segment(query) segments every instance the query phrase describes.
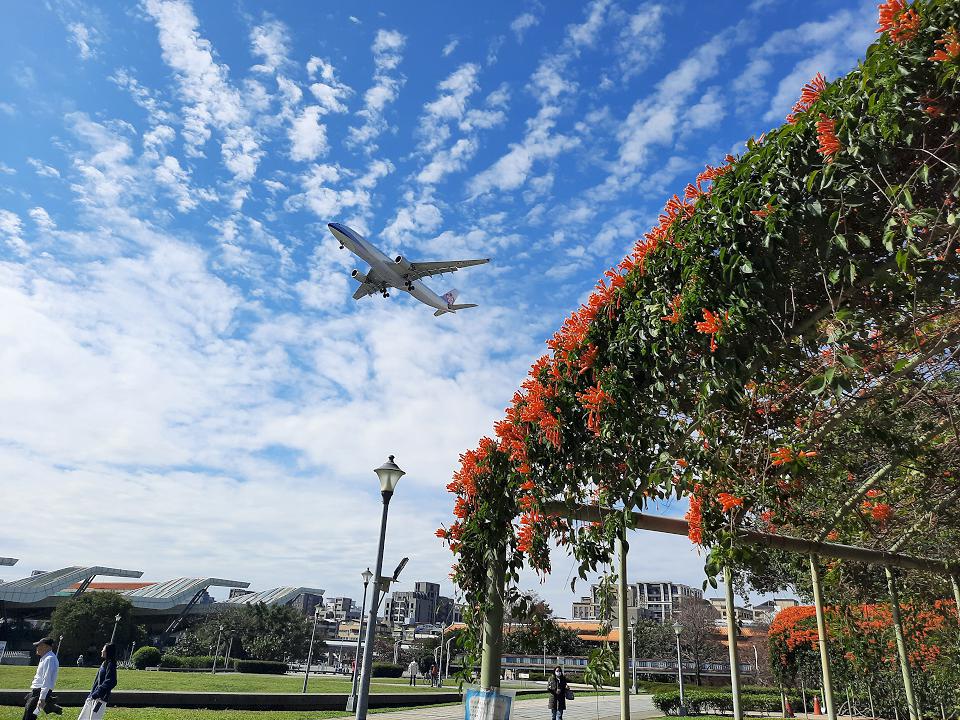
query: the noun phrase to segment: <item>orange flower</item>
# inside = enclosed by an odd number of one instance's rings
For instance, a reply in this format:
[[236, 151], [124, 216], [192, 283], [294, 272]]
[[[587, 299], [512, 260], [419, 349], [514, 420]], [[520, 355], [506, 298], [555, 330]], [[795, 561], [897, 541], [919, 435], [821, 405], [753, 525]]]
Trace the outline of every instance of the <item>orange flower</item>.
[[877, 33], [889, 32], [891, 39], [898, 44], [908, 41], [916, 35], [919, 28], [920, 18], [915, 9], [908, 9], [905, 0], [888, 0], [878, 6], [879, 13]]
[[818, 151], [822, 155], [827, 158], [827, 162], [832, 162], [833, 156], [842, 149], [842, 145], [837, 137], [835, 133], [835, 121], [821, 112], [820, 119], [817, 123], [817, 133], [819, 144]]
[[764, 208], [759, 210], [755, 210], [751, 211], [751, 214], [759, 218], [766, 218], [774, 209], [771, 202], [768, 202]]
[[876, 503], [871, 510], [871, 517], [882, 525], [886, 525], [893, 516], [893, 511], [891, 506], [886, 503]]
[[788, 123], [795, 124], [797, 119], [797, 114], [805, 111], [811, 107], [819, 98], [821, 94], [826, 88], [826, 79], [819, 71], [816, 76], [809, 82], [803, 86], [800, 99], [793, 107], [792, 113], [788, 115], [786, 119]]
[[733, 495], [729, 493], [719, 493], [717, 498], [721, 505], [723, 512], [728, 512], [735, 507], [742, 506], [744, 502], [742, 498]]
[[688, 462], [684, 459], [681, 458], [676, 460], [676, 464], [680, 467], [682, 468], [686, 468], [688, 466]]
[[[689, 499], [689, 509], [685, 515], [685, 519], [688, 524], [688, 537], [694, 544], [703, 545], [702, 520], [702, 501], [696, 494], [692, 494]], [[698, 485], [696, 489], [700, 489]]]
[[667, 321], [673, 324], [680, 322], [681, 318], [679, 311], [679, 308], [683, 298], [678, 293], [671, 301], [670, 307], [672, 311], [669, 315], [663, 316], [662, 315], [661, 320]]
[[960, 55], [960, 36], [954, 26], [944, 33], [943, 37], [935, 42], [938, 45], [942, 45], [941, 49], [936, 50], [929, 60], [937, 62], [948, 62], [957, 59]]
[[694, 323], [696, 328], [700, 333], [711, 335], [710, 351], [714, 352], [716, 348], [716, 334], [720, 332], [724, 323], [729, 319], [729, 312], [728, 310], [722, 318], [718, 315], [703, 307], [702, 311], [704, 316], [704, 320]]
[[577, 393], [577, 398], [588, 412], [587, 421], [587, 427], [598, 436], [600, 433], [600, 416], [606, 406], [614, 404], [614, 400], [609, 394], [604, 391], [599, 384], [589, 388], [585, 391]]
[[437, 537], [443, 539], [447, 539], [448, 535], [447, 531], [443, 528], [439, 528], [435, 533]]

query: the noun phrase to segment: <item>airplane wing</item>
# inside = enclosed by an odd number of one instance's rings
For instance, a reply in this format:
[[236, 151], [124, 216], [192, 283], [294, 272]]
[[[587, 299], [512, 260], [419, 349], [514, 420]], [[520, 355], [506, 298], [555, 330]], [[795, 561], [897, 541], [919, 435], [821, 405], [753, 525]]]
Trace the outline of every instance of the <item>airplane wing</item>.
[[490, 259], [475, 259], [471, 260], [434, 261], [426, 262], [418, 262], [410, 263], [409, 280], [418, 280], [440, 274], [453, 272], [459, 269], [488, 263]]
[[379, 287], [369, 282], [361, 283], [353, 295], [353, 299], [358, 300], [369, 295], [371, 295], [380, 291]]

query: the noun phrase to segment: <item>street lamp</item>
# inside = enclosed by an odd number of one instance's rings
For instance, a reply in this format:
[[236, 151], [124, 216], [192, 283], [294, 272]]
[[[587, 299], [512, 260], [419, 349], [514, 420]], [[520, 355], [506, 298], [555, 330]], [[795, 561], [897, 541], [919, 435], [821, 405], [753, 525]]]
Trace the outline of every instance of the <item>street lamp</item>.
[[680, 642], [680, 638], [683, 628], [682, 624], [679, 622], [674, 622], [672, 626], [676, 636], [676, 640], [678, 667], [678, 677], [680, 697], [680, 704], [679, 711], [680, 715], [685, 714], [683, 686], [682, 665]]
[[122, 616], [119, 612], [115, 617], [115, 621], [111, 635], [110, 641], [111, 645], [114, 642], [117, 628]]
[[375, 577], [377, 581], [374, 585], [371, 601], [371, 607], [368, 621], [361, 676], [359, 684], [355, 720], [366, 720], [368, 707], [369, 693], [376, 628], [376, 616], [379, 605], [379, 587], [382, 570], [386, 528], [389, 503], [399, 481], [405, 473], [394, 463], [394, 456], [391, 455], [386, 463], [375, 469], [380, 485], [383, 505]]
[[631, 641], [631, 656], [632, 678], [632, 688], [633, 694], [638, 694], [637, 679], [636, 643], [636, 631], [637, 621], [636, 621], [630, 625]]
[[314, 610], [314, 619], [307, 659], [302, 694], [307, 692], [308, 679], [312, 662], [312, 657], [317, 626], [321, 608], [317, 605]]
[[357, 637], [357, 644], [355, 653], [354, 666], [352, 676], [351, 693], [345, 710], [349, 712], [354, 710], [356, 704], [358, 676], [360, 665], [360, 661], [359, 654], [360, 650], [363, 626], [363, 618], [366, 607], [366, 601], [368, 586], [373, 574], [368, 567], [361, 575], [363, 579], [364, 591]]
[[212, 670], [212, 674], [216, 673], [217, 662], [219, 654], [221, 636], [223, 629], [223, 625], [218, 625], [218, 632], [213, 661]]

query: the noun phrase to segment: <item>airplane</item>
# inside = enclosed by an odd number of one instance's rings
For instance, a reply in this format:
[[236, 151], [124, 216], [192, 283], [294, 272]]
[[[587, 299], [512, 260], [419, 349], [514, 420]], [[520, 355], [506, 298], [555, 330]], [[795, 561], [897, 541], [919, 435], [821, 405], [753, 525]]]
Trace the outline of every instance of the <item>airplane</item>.
[[454, 289], [440, 296], [420, 282], [423, 278], [454, 271], [459, 269], [488, 263], [489, 259], [420, 262], [411, 262], [401, 255], [392, 260], [355, 231], [340, 223], [329, 223], [328, 228], [340, 244], [340, 249], [348, 249], [369, 265], [369, 270], [366, 274], [355, 268], [350, 275], [361, 284], [353, 295], [354, 300], [379, 292], [385, 298], [390, 297], [389, 288], [404, 290], [421, 302], [435, 309], [434, 315], [438, 316], [477, 306], [476, 304], [455, 304], [459, 291]]

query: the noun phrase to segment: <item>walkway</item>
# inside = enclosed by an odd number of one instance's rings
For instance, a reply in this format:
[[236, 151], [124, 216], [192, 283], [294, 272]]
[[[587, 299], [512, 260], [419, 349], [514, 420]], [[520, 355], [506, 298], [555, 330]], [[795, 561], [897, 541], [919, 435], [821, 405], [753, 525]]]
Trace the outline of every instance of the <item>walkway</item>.
[[[378, 720], [463, 720], [464, 714], [463, 706], [448, 706], [428, 707], [385, 713], [379, 713], [374, 717]], [[550, 716], [545, 697], [534, 699], [520, 699], [515, 702], [510, 720], [544, 720]], [[598, 699], [593, 697], [585, 697], [568, 702], [568, 706], [564, 714], [564, 720], [598, 720]], [[650, 695], [633, 695], [631, 699], [631, 720], [644, 720], [663, 716], [652, 703]], [[619, 697], [615, 695], [604, 695], [599, 697], [599, 720], [619, 720]]]

